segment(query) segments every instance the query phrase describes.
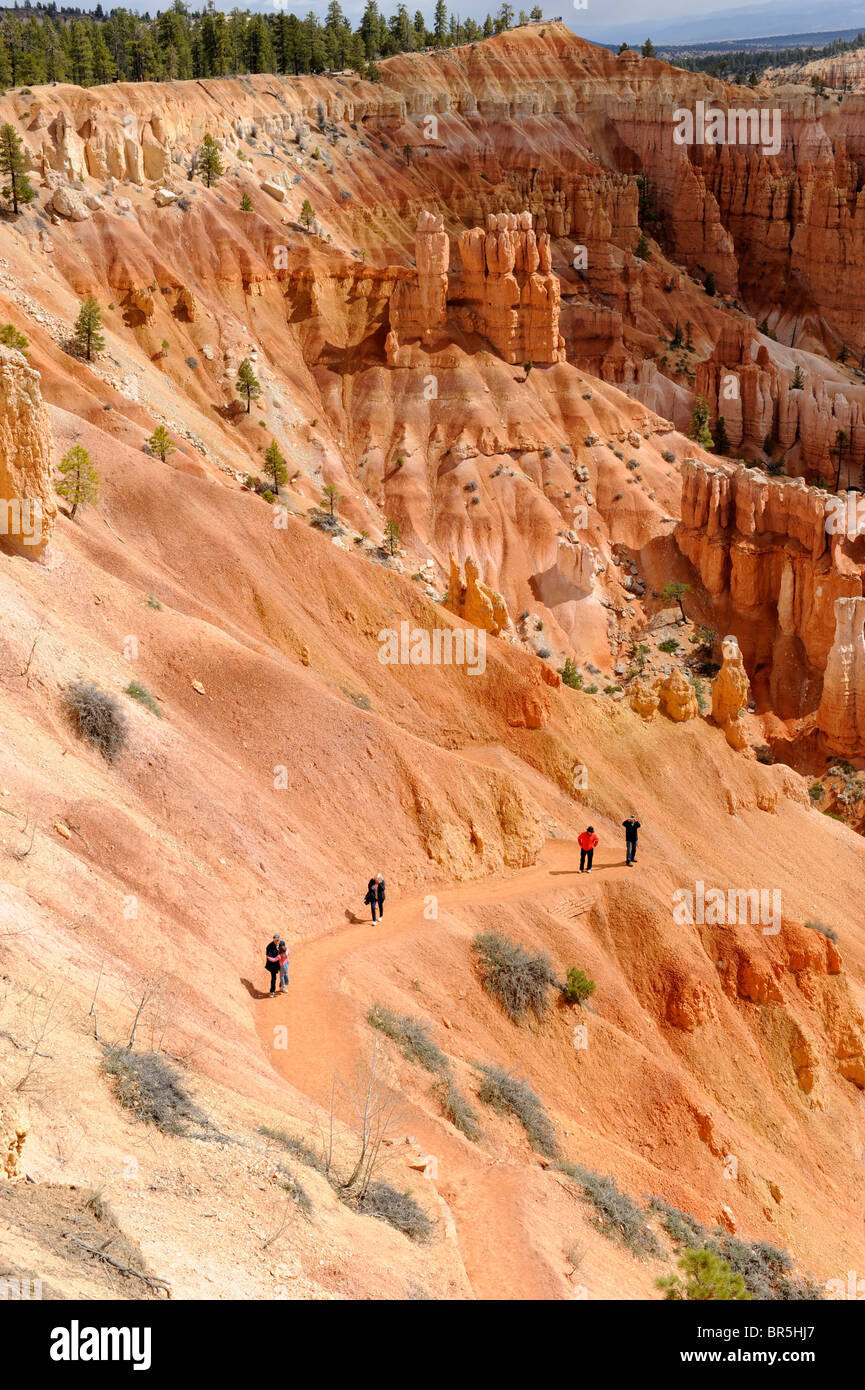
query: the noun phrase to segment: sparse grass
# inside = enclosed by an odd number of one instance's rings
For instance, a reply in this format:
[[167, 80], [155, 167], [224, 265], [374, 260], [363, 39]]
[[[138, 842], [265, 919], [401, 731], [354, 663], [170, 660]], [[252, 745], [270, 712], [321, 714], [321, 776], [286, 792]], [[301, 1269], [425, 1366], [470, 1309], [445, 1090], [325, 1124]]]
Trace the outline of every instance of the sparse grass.
[[484, 1078], [479, 1093], [480, 1100], [500, 1114], [514, 1116], [523, 1127], [531, 1145], [535, 1150], [549, 1157], [555, 1157], [557, 1153], [557, 1144], [554, 1130], [542, 1102], [528, 1083], [495, 1063], [480, 1065], [478, 1069]]
[[143, 684], [134, 680], [125, 689], [125, 693], [142, 705], [158, 718], [163, 718], [163, 713], [155, 698]]
[[278, 1184], [291, 1198], [305, 1217], [309, 1217], [313, 1210], [313, 1205], [311, 1200], [303, 1187], [288, 1170], [280, 1169], [278, 1173]]
[[371, 1183], [362, 1199], [351, 1202], [357, 1211], [387, 1222], [419, 1245], [429, 1243], [436, 1225], [408, 1191], [403, 1192], [382, 1181]]
[[118, 1225], [116, 1217], [101, 1188], [90, 1189], [84, 1199], [84, 1207], [92, 1213], [96, 1220], [102, 1224], [116, 1227]]
[[444, 1116], [472, 1142], [479, 1142], [482, 1136], [477, 1114], [467, 1099], [459, 1090], [451, 1077], [447, 1076], [438, 1081], [432, 1090], [440, 1102]]
[[585, 1199], [595, 1210], [593, 1224], [604, 1234], [628, 1248], [638, 1258], [661, 1258], [664, 1252], [647, 1222], [645, 1212], [628, 1194], [621, 1192], [612, 1176], [599, 1174], [578, 1165], [563, 1162], [560, 1169], [580, 1185]]
[[326, 1174], [326, 1166], [322, 1157], [308, 1146], [303, 1140], [282, 1130], [272, 1129], [266, 1126], [258, 1126], [258, 1133], [278, 1144], [293, 1155], [301, 1162], [322, 1174]]
[[544, 953], [532, 952], [498, 933], [483, 933], [474, 938], [472, 949], [478, 957], [482, 983], [487, 992], [499, 1002], [513, 1021], [519, 1024], [531, 1012], [540, 1020], [549, 1008], [549, 987], [557, 984], [551, 961]]
[[161, 602], [153, 595], [149, 595], [147, 601], [147, 606], [153, 610], [157, 611], [161, 611], [163, 606]]
[[411, 1062], [415, 1062], [434, 1074], [441, 1075], [448, 1070], [448, 1059], [429, 1034], [428, 1024], [422, 1020], [399, 1015], [383, 1005], [373, 1004], [367, 1015], [367, 1022], [399, 1044], [404, 1057]]
[[127, 744], [127, 722], [125, 714], [116, 698], [88, 681], [76, 681], [63, 693], [66, 710], [81, 737], [98, 749], [109, 762], [113, 761]]
[[837, 945], [838, 939], [838, 935], [836, 930], [818, 919], [809, 919], [804, 922], [805, 927], [815, 931], [826, 937]]
[[164, 1133], [179, 1135], [187, 1132], [187, 1122], [192, 1122], [206, 1128], [210, 1124], [204, 1114], [187, 1093], [174, 1069], [157, 1053], [151, 1051], [136, 1053], [121, 1047], [106, 1046], [103, 1053], [103, 1069], [113, 1079], [116, 1096], [122, 1107], [132, 1112], [139, 1118], [154, 1125]]

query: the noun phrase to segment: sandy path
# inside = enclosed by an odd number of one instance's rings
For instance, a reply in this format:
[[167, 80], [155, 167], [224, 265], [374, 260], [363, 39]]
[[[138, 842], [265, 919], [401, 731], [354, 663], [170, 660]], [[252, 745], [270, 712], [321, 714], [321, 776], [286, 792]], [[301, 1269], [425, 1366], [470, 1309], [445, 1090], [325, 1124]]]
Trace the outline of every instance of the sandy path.
[[[255, 1001], [257, 1031], [277, 1071], [298, 1090], [320, 1105], [328, 1106], [334, 1072], [350, 1078], [357, 1063], [358, 1002], [339, 983], [351, 970], [352, 957], [398, 938], [428, 935], [432, 924], [423, 917], [424, 895], [402, 898], [396, 895], [387, 899], [384, 922], [349, 924], [293, 948], [290, 991], [284, 996]], [[478, 1298], [524, 1298], [561, 1298], [561, 1287], [551, 1273], [548, 1260], [524, 1240], [521, 1224], [512, 1218], [525, 1199], [525, 1165], [492, 1164], [485, 1154], [445, 1125], [408, 1102], [409, 1128], [425, 1151], [436, 1154], [439, 1164], [437, 1187], [453, 1215], [460, 1252], [470, 1282]], [[592, 877], [578, 874], [579, 850], [574, 841], [548, 841], [538, 863], [507, 878], [486, 879], [436, 888], [440, 908], [499, 903], [556, 892], [592, 896], [597, 883], [624, 875], [623, 846], [596, 852]], [[272, 1048], [273, 1028], [278, 1025], [288, 1028], [288, 1049]]]

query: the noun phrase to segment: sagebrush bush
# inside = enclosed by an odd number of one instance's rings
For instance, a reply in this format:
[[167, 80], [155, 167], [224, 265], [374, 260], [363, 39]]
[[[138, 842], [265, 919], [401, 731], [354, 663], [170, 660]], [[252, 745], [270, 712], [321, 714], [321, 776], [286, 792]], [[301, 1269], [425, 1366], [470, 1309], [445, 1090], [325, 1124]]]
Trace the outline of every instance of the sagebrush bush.
[[440, 1075], [448, 1070], [448, 1061], [446, 1056], [430, 1036], [428, 1026], [424, 1021], [407, 1016], [401, 1016], [383, 1005], [375, 1004], [369, 1010], [367, 1020], [374, 1027], [398, 1043], [406, 1059], [417, 1063], [432, 1073]]
[[549, 1008], [549, 987], [557, 984], [551, 961], [545, 953], [533, 952], [497, 932], [477, 934], [471, 946], [478, 958], [482, 984], [488, 993], [499, 1002], [513, 1021], [519, 1023], [531, 1012], [540, 1020]]
[[578, 1165], [562, 1164], [561, 1169], [581, 1186], [585, 1200], [594, 1208], [595, 1214], [593, 1222], [602, 1233], [624, 1245], [639, 1258], [661, 1257], [663, 1253], [656, 1237], [647, 1222], [645, 1212], [628, 1194], [621, 1192], [612, 1176], [599, 1174]]
[[326, 1172], [326, 1165], [322, 1156], [313, 1150], [300, 1138], [278, 1129], [273, 1129], [263, 1125], [258, 1127], [258, 1132], [291, 1153], [304, 1164], [323, 1174]]
[[79, 680], [68, 687], [64, 694], [64, 701], [67, 712], [81, 737], [99, 750], [108, 761], [113, 761], [124, 748], [127, 741], [127, 722], [125, 714], [116, 698], [90, 682]]
[[141, 1119], [154, 1125], [167, 1134], [184, 1134], [188, 1121], [208, 1128], [209, 1121], [185, 1090], [177, 1074], [161, 1055], [152, 1051], [137, 1053], [122, 1047], [105, 1047], [103, 1058], [103, 1069], [113, 1079], [117, 1098], [120, 1104]]
[[554, 1157], [557, 1152], [557, 1143], [554, 1130], [542, 1102], [528, 1082], [519, 1078], [496, 1063], [481, 1065], [478, 1069], [484, 1078], [479, 1093], [480, 1100], [500, 1114], [509, 1114], [515, 1117], [523, 1127], [531, 1145], [535, 1150], [549, 1157]]
[[459, 1090], [451, 1077], [447, 1076], [435, 1084], [434, 1093], [439, 1100], [445, 1117], [468, 1138], [473, 1142], [478, 1142], [482, 1136], [477, 1114], [467, 1099]]
[[823, 935], [833, 942], [837, 944], [838, 940], [838, 933], [834, 928], [824, 923], [818, 919], [809, 919], [804, 922], [805, 927], [813, 930]]
[[362, 1197], [352, 1203], [358, 1211], [385, 1221], [419, 1244], [429, 1243], [436, 1225], [408, 1191], [402, 1192], [385, 1182], [372, 1182]]

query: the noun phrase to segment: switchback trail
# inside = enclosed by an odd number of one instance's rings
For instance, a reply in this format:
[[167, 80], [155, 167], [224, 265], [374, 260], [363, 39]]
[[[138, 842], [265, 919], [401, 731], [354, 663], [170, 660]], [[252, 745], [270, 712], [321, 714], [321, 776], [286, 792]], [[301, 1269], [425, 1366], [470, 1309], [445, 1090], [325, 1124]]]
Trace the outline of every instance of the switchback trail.
[[[400, 939], [421, 938], [437, 930], [437, 923], [424, 918], [425, 894], [405, 898], [394, 892], [386, 900], [384, 921], [353, 923], [296, 946], [292, 951], [290, 987], [287, 994], [255, 1001], [257, 1032], [275, 1069], [298, 1091], [327, 1109], [335, 1072], [345, 1079], [352, 1077], [358, 1061], [358, 1029], [361, 1007], [342, 982], [351, 976], [351, 959]], [[548, 1263], [521, 1238], [520, 1224], [512, 1218], [525, 1198], [525, 1167], [512, 1163], [492, 1165], [487, 1155], [445, 1123], [407, 1101], [405, 1130], [414, 1134], [423, 1150], [436, 1155], [440, 1176], [435, 1185], [453, 1214], [461, 1257], [472, 1287], [479, 1298], [532, 1298], [561, 1298], [560, 1286], [551, 1279]], [[492, 905], [549, 894], [554, 889], [593, 898], [599, 884], [631, 874], [624, 864], [624, 845], [596, 850], [593, 876], [579, 874], [579, 849], [573, 840], [549, 840], [536, 864], [511, 875], [432, 887], [441, 909], [482, 904]], [[278, 1050], [273, 1048], [274, 1025], [287, 1028], [287, 1046]]]

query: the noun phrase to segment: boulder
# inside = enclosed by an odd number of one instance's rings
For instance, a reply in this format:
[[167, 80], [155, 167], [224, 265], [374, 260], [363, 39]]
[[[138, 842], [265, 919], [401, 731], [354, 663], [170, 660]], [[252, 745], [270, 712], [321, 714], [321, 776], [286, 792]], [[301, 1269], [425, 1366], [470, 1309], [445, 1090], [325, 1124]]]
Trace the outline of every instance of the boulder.
[[[91, 210], [84, 195], [74, 190], [67, 185], [59, 185], [52, 194], [51, 207], [56, 214], [69, 220], [80, 222], [88, 219], [91, 214]], [[101, 208], [101, 201], [97, 200]]]

